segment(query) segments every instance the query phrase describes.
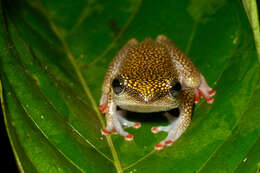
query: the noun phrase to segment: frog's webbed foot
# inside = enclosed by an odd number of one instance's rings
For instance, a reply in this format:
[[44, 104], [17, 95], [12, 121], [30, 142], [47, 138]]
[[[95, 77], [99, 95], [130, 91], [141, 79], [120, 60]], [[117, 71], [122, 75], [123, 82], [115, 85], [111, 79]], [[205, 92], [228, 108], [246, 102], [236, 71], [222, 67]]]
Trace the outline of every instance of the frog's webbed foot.
[[166, 126], [162, 126], [154, 127], [150, 130], [154, 133], [157, 133], [161, 131], [168, 132], [168, 134], [166, 138], [159, 143], [160, 144], [155, 145], [155, 150], [161, 150], [165, 147], [163, 146], [170, 146], [182, 135], [189, 125], [191, 120], [192, 107], [194, 102], [194, 97], [192, 89], [188, 88], [183, 90], [182, 97], [183, 101], [179, 107], [179, 112], [180, 112], [178, 117], [175, 117], [166, 112], [165, 115], [170, 122], [170, 125]]
[[214, 98], [213, 97], [216, 93], [217, 92], [210, 87], [209, 86], [206, 81], [203, 75], [201, 73], [200, 75], [200, 80], [201, 82], [198, 88], [195, 88], [193, 89], [195, 97], [195, 103], [198, 103], [200, 101], [200, 97], [201, 97], [205, 98], [207, 103], [210, 104], [212, 104], [214, 102]]
[[132, 127], [136, 129], [141, 127], [141, 123], [139, 122], [132, 122], [126, 119], [125, 117], [126, 111], [122, 110], [118, 110], [117, 113], [118, 118], [120, 122], [123, 126], [124, 127]]
[[162, 150], [164, 147], [165, 146], [169, 147], [170, 146], [179, 138], [186, 129], [188, 127], [189, 121], [187, 125], [182, 125], [185, 124], [186, 124], [188, 120], [180, 116], [176, 118], [177, 117], [173, 117], [167, 113], [166, 112], [166, 116], [168, 120], [169, 120], [171, 124], [167, 126], [162, 126], [154, 127], [150, 130], [154, 133], [157, 133], [161, 131], [168, 132], [168, 133], [167, 137], [154, 147], [155, 150]]
[[111, 107], [113, 108], [107, 109], [106, 116], [107, 124], [106, 128], [101, 130], [102, 135], [108, 135], [111, 133], [116, 133], [125, 137], [125, 140], [129, 141], [133, 140], [134, 136], [131, 134], [130, 134], [123, 129], [123, 127], [132, 127], [137, 128], [141, 127], [141, 124], [138, 122], [132, 122], [127, 120], [124, 116], [126, 111], [120, 110], [116, 110], [116, 108], [115, 108]]

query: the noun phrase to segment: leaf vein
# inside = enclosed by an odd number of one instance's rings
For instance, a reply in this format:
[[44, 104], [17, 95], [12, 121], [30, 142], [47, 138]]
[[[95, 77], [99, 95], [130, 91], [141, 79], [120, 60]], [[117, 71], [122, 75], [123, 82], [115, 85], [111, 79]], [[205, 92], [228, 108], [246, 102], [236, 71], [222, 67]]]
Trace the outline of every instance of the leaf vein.
[[[48, 12], [44, 9], [40, 2], [39, 3], [38, 9], [42, 11], [42, 12], [46, 17], [50, 24], [54, 32], [60, 40], [62, 43], [64, 47], [64, 50], [72, 65], [86, 94], [89, 98], [94, 109], [99, 120], [100, 121], [103, 128], [105, 127], [105, 123], [102, 117], [100, 111], [99, 113], [98, 107], [95, 101], [87, 84], [78, 66], [74, 57], [71, 52], [67, 43], [61, 34], [60, 30], [52, 20], [49, 16]], [[116, 151], [112, 140], [110, 136], [107, 136], [106, 138], [108, 142], [108, 144], [111, 150], [114, 160], [114, 164], [118, 172], [123, 172], [121, 166], [118, 156], [117, 151]]]
[[21, 103], [17, 97], [18, 96], [14, 93], [16, 92], [13, 92], [13, 95], [17, 102], [21, 107], [23, 110], [25, 114], [26, 112], [27, 117], [32, 121], [35, 126], [43, 136], [48, 142], [49, 144], [55, 148], [58, 152], [78, 169], [81, 171], [79, 172], [83, 172], [85, 173], [85, 171], [80, 168], [77, 164], [68, 157], [67, 157], [63, 151], [62, 151], [52, 142], [51, 141], [42, 129], [38, 124], [30, 115], [26, 110], [24, 105]]
[[[200, 168], [199, 168], [197, 173], [201, 172], [201, 171], [207, 164], [212, 157], [213, 159], [213, 157], [220, 148], [226, 143], [229, 138], [233, 133], [236, 128], [241, 120], [243, 116], [248, 109], [245, 109], [242, 114], [241, 114], [239, 118], [236, 122], [226, 138], [223, 141], [210, 155], [208, 158]], [[252, 94], [249, 96], [248, 103], [246, 104], [247, 106], [250, 102], [254, 94]]]
[[[251, 148], [253, 148], [255, 144], [256, 144], [260, 137], [260, 134], [259, 134], [255, 141], [253, 143], [248, 149], [245, 155], [245, 156], [248, 155], [249, 151], [250, 153]], [[244, 160], [243, 162], [244, 158], [242, 158], [239, 164], [237, 164], [235, 168], [234, 168], [232, 172], [235, 172], [239, 166], [240, 165], [244, 162]]]
[[[20, 37], [24, 42], [26, 46], [28, 46], [29, 51], [30, 51], [32, 56], [34, 56], [35, 60], [37, 60], [41, 66], [43, 70], [45, 70], [54, 80], [62, 85], [66, 85], [61, 82], [63, 81], [58, 80], [55, 75], [51, 73], [48, 69], [49, 68], [43, 68], [47, 66], [41, 61], [37, 57], [35, 53], [26, 42], [20, 34], [17, 28], [16, 27], [15, 23], [14, 25], [16, 30], [19, 34], [18, 34]], [[97, 148], [88, 140], [78, 131], [76, 129], [72, 124], [68, 123], [68, 124], [82, 139], [91, 146], [99, 153], [107, 159], [112, 162], [113, 162], [112, 160], [101, 151]], [[53, 108], [57, 113], [59, 111], [56, 108], [47, 97], [45, 97], [48, 102]], [[82, 99], [77, 96], [76, 97], [77, 99], [84, 104], [87, 105]], [[42, 94], [45, 95], [41, 88], [39, 87], [38, 87]], [[22, 66], [24, 70], [25, 71], [26, 71], [24, 63]], [[30, 77], [32, 78], [31, 75]], [[73, 92], [72, 90], [71, 92]], [[37, 83], [36, 84], [37, 86]]]

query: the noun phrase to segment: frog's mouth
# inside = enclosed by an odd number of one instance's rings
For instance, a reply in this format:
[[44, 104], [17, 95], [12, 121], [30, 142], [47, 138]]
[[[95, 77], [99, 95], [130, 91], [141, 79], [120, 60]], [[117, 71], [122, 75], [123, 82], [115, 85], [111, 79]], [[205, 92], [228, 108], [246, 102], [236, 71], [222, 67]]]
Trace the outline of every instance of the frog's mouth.
[[167, 111], [175, 108], [179, 106], [178, 105], [175, 101], [175, 103], [155, 103], [149, 104], [133, 103], [129, 103], [130, 102], [126, 103], [117, 104], [121, 109], [134, 112], [147, 113], [154, 112], [158, 112]]

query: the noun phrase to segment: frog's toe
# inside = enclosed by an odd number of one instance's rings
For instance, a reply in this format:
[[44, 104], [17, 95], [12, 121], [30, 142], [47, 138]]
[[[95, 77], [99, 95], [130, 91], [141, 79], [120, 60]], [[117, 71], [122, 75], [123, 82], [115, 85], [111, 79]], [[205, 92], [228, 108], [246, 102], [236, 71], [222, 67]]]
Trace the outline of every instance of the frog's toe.
[[165, 112], [164, 115], [171, 123], [170, 125], [166, 126], [156, 126], [151, 128], [151, 131], [156, 134], [157, 133], [162, 132], [160, 131], [168, 132], [170, 131], [175, 124], [176, 123], [174, 123], [177, 118], [173, 116], [167, 112]]
[[166, 139], [162, 141], [158, 144], [154, 146], [154, 149], [158, 151], [163, 149], [165, 146], [168, 147], [172, 146], [172, 145], [175, 141], [174, 140], [170, 140], [166, 138]]
[[102, 113], [105, 114], [106, 113], [108, 108], [107, 105], [99, 105], [99, 111], [100, 109]]
[[209, 104], [212, 104], [214, 102], [214, 98], [212, 97], [209, 98], [205, 101]]
[[196, 97], [195, 95], [195, 101], [194, 99], [195, 104], [199, 103], [200, 99], [200, 97]]
[[161, 131], [167, 132], [168, 134], [166, 138], [159, 143], [162, 145], [168, 147], [170, 146], [181, 136], [188, 126], [190, 122], [190, 118], [189, 116], [185, 116], [184, 112], [180, 113], [179, 117], [174, 120], [170, 119], [170, 124], [166, 126], [162, 126], [154, 127], [151, 129], [153, 133], [157, 133]]
[[151, 128], [151, 131], [156, 134], [157, 133], [162, 132], [160, 131], [169, 132], [172, 127], [171, 125], [167, 126], [156, 126]]
[[126, 111], [121, 110], [117, 112], [117, 115], [120, 122], [123, 126], [128, 127], [132, 127], [136, 129], [141, 127], [141, 123], [139, 122], [132, 122], [128, 120], [124, 117], [126, 112]]
[[105, 136], [109, 135], [109, 134], [112, 132], [106, 129], [101, 129], [101, 134]]
[[128, 141], [132, 141], [134, 139], [134, 135], [133, 134], [129, 134], [125, 136], [125, 140]]
[[212, 98], [216, 93], [216, 90], [211, 89], [208, 93]]
[[[200, 96], [201, 96], [207, 100], [205, 101], [209, 104], [212, 104], [214, 102], [214, 98], [213, 97], [216, 93], [216, 91], [211, 89], [211, 90], [208, 91], [202, 90], [199, 88], [199, 90]], [[196, 97], [195, 98], [196, 100]], [[195, 102], [196, 104], [196, 101]]]
[[172, 140], [168, 140], [164, 142], [165, 146], [169, 147], [175, 142]]
[[108, 108], [108, 98], [107, 94], [103, 94], [100, 100], [99, 108], [101, 111], [101, 112], [105, 114], [107, 112]]
[[137, 129], [141, 127], [141, 123], [139, 122], [134, 122], [134, 123], [133, 127]]
[[173, 146], [171, 145], [175, 142], [172, 140], [166, 140], [166, 139], [162, 141], [158, 144], [154, 146], [154, 149], [158, 151], [163, 149], [165, 146], [168, 147]]
[[193, 90], [195, 98], [194, 103], [195, 101], [195, 104], [199, 103], [200, 99], [200, 95], [199, 90], [198, 88], [194, 88]]
[[130, 134], [122, 130], [117, 130], [115, 129], [111, 130], [105, 129], [101, 129], [101, 134], [105, 136], [107, 136], [112, 133], [116, 133], [121, 135], [124, 136], [125, 140], [128, 141], [132, 141], [134, 139], [134, 135], [132, 134]]
[[[173, 126], [166, 126], [162, 129], [163, 126], [161, 126], [161, 129], [160, 127], [158, 131], [158, 127], [156, 127], [156, 131], [158, 134], [159, 130], [161, 131], [165, 131], [169, 133], [168, 134], [167, 137], [158, 144], [155, 146], [155, 150], [161, 150], [164, 146], [168, 147], [172, 146], [173, 143], [178, 139], [181, 134], [181, 133], [178, 132], [178, 129], [174, 128], [171, 127]], [[155, 129], [153, 129], [154, 130], [155, 132]]]
[[159, 132], [158, 127], [153, 127], [152, 126], [151, 131], [156, 134], [157, 133]]
[[164, 147], [164, 145], [160, 143], [154, 146], [154, 150], [157, 150], [158, 151], [163, 149]]
[[132, 122], [125, 119], [121, 119], [123, 120], [120, 120], [121, 124], [125, 127], [132, 127], [136, 129], [140, 128], [141, 127], [141, 123], [139, 122]]
[[212, 104], [214, 102], [214, 98], [212, 97], [216, 94], [216, 90], [214, 90], [210, 87], [209, 86], [206, 81], [203, 75], [201, 73], [201, 82], [199, 86], [199, 87], [194, 89], [195, 101], [195, 103], [198, 103], [200, 99], [200, 97], [201, 97], [205, 98], [207, 103], [210, 104]]

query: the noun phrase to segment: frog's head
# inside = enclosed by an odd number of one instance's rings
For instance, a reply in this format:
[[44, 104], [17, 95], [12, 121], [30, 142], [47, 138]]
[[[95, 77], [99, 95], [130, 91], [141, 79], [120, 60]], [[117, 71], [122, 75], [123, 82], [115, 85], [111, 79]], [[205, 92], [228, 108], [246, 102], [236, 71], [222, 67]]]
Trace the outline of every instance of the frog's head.
[[161, 81], [157, 81], [151, 82], [143, 80], [144, 81], [139, 81], [129, 82], [133, 80], [128, 80], [119, 75], [114, 79], [112, 83], [113, 93], [113, 99], [118, 106], [123, 109], [136, 112], [153, 112], [166, 111], [175, 108], [179, 105], [180, 99], [181, 88], [181, 84], [176, 80], [168, 81], [170, 80]]
[[166, 111], [178, 107], [180, 100], [180, 95], [182, 87], [178, 79], [177, 72], [173, 63], [166, 49], [157, 43], [149, 39], [142, 43], [130, 49], [120, 67], [118, 75], [114, 78], [112, 82], [113, 94], [113, 99], [117, 105], [123, 109], [136, 112], [153, 112]]

